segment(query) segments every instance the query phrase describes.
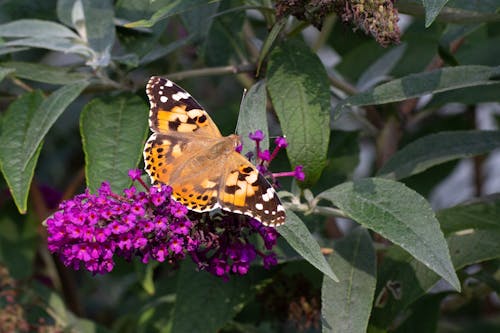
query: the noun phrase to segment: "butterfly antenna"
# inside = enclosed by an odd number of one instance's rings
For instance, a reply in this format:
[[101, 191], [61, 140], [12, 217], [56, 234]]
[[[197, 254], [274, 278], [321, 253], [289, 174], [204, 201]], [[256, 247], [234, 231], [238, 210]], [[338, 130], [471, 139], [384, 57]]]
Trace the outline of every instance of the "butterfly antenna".
[[240, 103], [240, 107], [238, 115], [237, 124], [236, 123], [235, 133], [239, 135], [238, 130], [239, 127], [238, 126], [240, 122], [240, 115], [242, 111], [243, 104], [248, 91], [245, 87], [242, 96], [242, 98]]

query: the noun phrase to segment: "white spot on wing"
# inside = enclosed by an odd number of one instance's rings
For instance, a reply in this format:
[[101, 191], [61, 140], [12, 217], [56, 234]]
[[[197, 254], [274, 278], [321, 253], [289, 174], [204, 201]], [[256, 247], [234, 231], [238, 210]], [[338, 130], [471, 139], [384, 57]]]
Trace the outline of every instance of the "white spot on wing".
[[263, 204], [259, 203], [256, 203], [255, 206], [256, 209], [261, 210], [263, 209]]
[[182, 99], [187, 99], [191, 96], [190, 95], [189, 93], [180, 91], [175, 94], [172, 95], [172, 98], [177, 101], [181, 100]]
[[203, 115], [204, 111], [203, 111], [199, 109], [192, 109], [187, 112], [189, 117], [192, 118]]
[[166, 103], [168, 101], [168, 97], [166, 96], [162, 96], [161, 95], [160, 100], [162, 103]]
[[267, 202], [271, 200], [274, 196], [274, 190], [272, 188], [268, 188], [265, 194], [262, 195], [262, 199]]

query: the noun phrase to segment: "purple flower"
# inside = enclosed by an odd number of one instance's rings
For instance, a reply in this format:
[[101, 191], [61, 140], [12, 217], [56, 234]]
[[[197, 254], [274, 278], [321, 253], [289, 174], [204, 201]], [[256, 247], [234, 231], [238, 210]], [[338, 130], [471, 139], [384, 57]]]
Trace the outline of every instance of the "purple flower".
[[277, 137], [275, 140], [275, 145], [276, 143], [277, 147], [282, 148], [286, 148], [288, 145], [287, 140], [283, 137]]
[[[95, 195], [88, 190], [72, 199], [61, 202], [58, 209], [46, 222], [48, 237], [48, 249], [53, 253], [57, 254], [65, 265], [76, 270], [82, 268], [94, 274], [104, 274], [113, 270], [116, 256], [129, 260], [138, 257], [144, 263], [154, 260], [158, 262], [167, 262], [175, 266], [188, 255], [202, 269], [227, 281], [230, 275], [243, 275], [248, 273], [251, 263], [259, 257], [266, 268], [276, 264], [277, 260], [273, 253], [263, 253], [248, 241], [250, 235], [257, 234], [262, 238], [266, 250], [271, 250], [275, 243], [278, 235], [275, 230], [251, 219], [243, 218], [238, 214], [226, 213], [220, 219], [202, 218], [200, 214], [189, 213], [186, 207], [171, 198], [172, 189], [165, 185], [151, 187], [145, 192], [139, 192], [133, 187], [124, 190], [122, 194], [113, 193], [109, 183], [103, 183]], [[130, 178], [140, 177], [140, 173], [130, 171]]]
[[175, 217], [180, 218], [186, 215], [188, 210], [187, 209], [185, 206], [179, 203], [175, 202], [173, 202], [171, 206], [171, 214]]
[[256, 142], [260, 142], [264, 139], [264, 135], [263, 131], [259, 130], [257, 130], [253, 133], [249, 133], [249, 135], [248, 135], [250, 139]]
[[221, 277], [225, 275], [229, 272], [230, 267], [226, 263], [225, 261], [221, 260], [222, 259], [215, 258], [211, 263], [210, 267], [210, 271], [215, 275]]
[[302, 181], [304, 181], [305, 177], [305, 173], [303, 171], [303, 166], [301, 165], [299, 165], [295, 167], [294, 172], [294, 176], [297, 180]]
[[260, 160], [268, 162], [270, 161], [271, 154], [269, 150], [266, 150], [259, 152], [258, 156]]
[[139, 169], [132, 169], [128, 171], [128, 175], [132, 180], [136, 180], [140, 179], [141, 175], [141, 170]]
[[169, 249], [173, 252], [177, 254], [181, 253], [183, 250], [183, 240], [180, 238], [174, 238], [170, 240], [169, 245]]
[[263, 264], [265, 269], [270, 269], [272, 265], [273, 266], [278, 264], [277, 258], [275, 253], [270, 253], [270, 254], [265, 256], [263, 259]]

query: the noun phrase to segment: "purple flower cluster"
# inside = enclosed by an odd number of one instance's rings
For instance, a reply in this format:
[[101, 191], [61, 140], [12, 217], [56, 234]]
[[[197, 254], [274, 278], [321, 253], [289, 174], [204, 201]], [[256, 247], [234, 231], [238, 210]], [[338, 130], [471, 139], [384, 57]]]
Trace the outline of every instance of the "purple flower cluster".
[[269, 251], [266, 253], [259, 251], [249, 240], [250, 235], [257, 233], [262, 239], [266, 250], [271, 250], [276, 243], [279, 234], [274, 228], [265, 226], [257, 221], [238, 214], [225, 214], [219, 217], [211, 219], [199, 224], [196, 233], [198, 239], [202, 239], [201, 245], [195, 252], [191, 254], [193, 261], [197, 264], [200, 269], [206, 269], [217, 276], [227, 279], [230, 274], [244, 275], [248, 272], [251, 263], [257, 256], [262, 259], [264, 267], [268, 269], [272, 266], [277, 264], [277, 258], [275, 253]]
[[163, 263], [166, 259], [177, 260], [184, 257], [184, 244], [188, 248], [193, 245], [189, 235], [192, 224], [187, 217], [187, 209], [181, 204], [170, 200], [171, 188], [164, 185], [160, 187], [151, 187], [148, 193], [137, 191], [134, 186], [124, 190], [123, 197], [113, 193], [108, 183], [103, 183], [97, 194], [92, 194], [88, 191], [60, 204], [59, 209], [46, 222], [48, 234], [48, 247], [51, 252], [58, 253], [65, 265], [78, 270], [82, 264], [89, 272], [102, 273], [110, 272], [114, 266], [114, 254], [129, 259], [136, 254], [141, 255], [143, 263], [153, 259]]
[[[137, 255], [144, 263], [154, 260], [160, 262], [166, 261], [174, 265], [188, 256], [201, 268], [227, 280], [230, 274], [244, 275], [248, 272], [250, 265], [257, 257], [261, 258], [266, 268], [277, 264], [276, 256], [273, 252], [265, 253], [258, 250], [247, 238], [252, 234], [258, 234], [264, 241], [265, 248], [270, 251], [275, 244], [278, 234], [274, 228], [264, 226], [257, 222], [236, 214], [225, 214], [219, 219], [208, 219], [202, 222], [200, 214], [191, 213], [189, 219], [187, 208], [171, 198], [172, 189], [165, 185], [151, 187], [145, 192], [140, 192], [134, 186], [124, 190], [122, 196], [112, 192], [108, 183], [103, 183], [96, 194], [92, 194], [88, 191], [60, 204], [58, 209], [46, 222], [48, 237], [48, 248], [53, 253], [57, 253], [65, 265], [77, 270], [82, 267], [91, 272], [103, 274], [111, 271], [115, 266], [114, 257], [121, 257], [130, 260]], [[140, 178], [140, 170], [130, 170], [129, 176], [147, 188]]]
[[[272, 152], [272, 153], [268, 150], [261, 150], [260, 146], [260, 142], [264, 139], [265, 135], [260, 129], [254, 132], [249, 134], [249, 138], [255, 142], [256, 150], [256, 163], [258, 168], [261, 173], [267, 176], [271, 176], [273, 180], [279, 177], [293, 177], [300, 181], [304, 181], [305, 177], [305, 173], [303, 171], [303, 166], [299, 165], [295, 167], [294, 171], [275, 173], [271, 173], [268, 168], [268, 167], [271, 162], [277, 155], [280, 150], [286, 148], [288, 144], [285, 137], [277, 137], [274, 142], [276, 146]], [[253, 153], [249, 153], [247, 157], [250, 159], [255, 155]]]

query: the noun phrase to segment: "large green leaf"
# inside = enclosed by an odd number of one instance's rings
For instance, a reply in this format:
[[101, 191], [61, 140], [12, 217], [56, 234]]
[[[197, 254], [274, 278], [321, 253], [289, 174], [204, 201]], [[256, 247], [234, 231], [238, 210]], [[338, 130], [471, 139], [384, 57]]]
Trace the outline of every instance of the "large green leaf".
[[297, 215], [288, 210], [287, 215], [286, 223], [276, 229], [285, 239], [293, 249], [307, 261], [329, 278], [337, 282], [338, 279], [334, 272], [322, 253], [319, 245], [307, 228]]
[[17, 207], [20, 213], [24, 214], [27, 209], [27, 200], [30, 186], [38, 158], [41, 148], [41, 141], [35, 144], [33, 153], [28, 157], [28, 152], [31, 147], [28, 141], [28, 137], [31, 125], [36, 117], [39, 109], [43, 102], [43, 96], [41, 92], [37, 91], [25, 94], [11, 104], [3, 116], [2, 119], [0, 135], [0, 165], [1, 169]]
[[347, 236], [336, 243], [334, 247], [335, 251], [328, 259], [330, 265], [338, 273], [339, 283], [335, 283], [330, 279], [324, 278], [322, 288], [322, 320], [323, 332], [365, 332], [367, 327], [373, 301], [376, 283], [376, 272], [375, 251], [373, 247], [371, 238], [366, 229], [359, 227]]
[[302, 42], [291, 40], [277, 47], [271, 52], [269, 62], [267, 74], [268, 79], [267, 86], [271, 100], [281, 125], [282, 130], [288, 141], [287, 153], [292, 166], [303, 165], [306, 176], [305, 183], [310, 186], [318, 179], [325, 165], [329, 139], [330, 117], [330, 100], [329, 85], [325, 69], [318, 57]]
[[26, 132], [25, 145], [25, 155], [22, 167], [25, 168], [33, 155], [34, 155], [41, 142], [51, 127], [62, 113], [80, 94], [88, 84], [85, 80], [68, 85], [62, 87], [55, 91], [47, 98], [46, 98], [38, 108], [30, 120], [29, 126]]
[[252, 291], [251, 276], [245, 276], [233, 277], [227, 282], [206, 272], [197, 272], [193, 263], [185, 261], [182, 265], [179, 274], [176, 297], [173, 326], [171, 332], [217, 332], [223, 325], [237, 314], [242, 307], [252, 297]]
[[[382, 288], [390, 281], [398, 283], [402, 287], [401, 299], [395, 299], [390, 296], [386, 305], [375, 309], [372, 315], [375, 323], [381, 327], [385, 327], [390, 324], [399, 313], [423, 295], [439, 281], [440, 277], [426, 267], [420, 262], [397, 247], [393, 247], [386, 253], [380, 270], [378, 276], [378, 282], [377, 293], [380, 293]], [[467, 233], [455, 234], [448, 236], [447, 241], [453, 263], [456, 271], [468, 265], [492, 259], [500, 258], [500, 230], [478, 230]]]
[[87, 79], [89, 77], [87, 74], [78, 72], [70, 72], [70, 68], [62, 67], [53, 67], [37, 63], [23, 62], [5, 62], [0, 64], [3, 67], [15, 69], [15, 76], [21, 78], [41, 82], [53, 84], [62, 84], [60, 85], [68, 84]]
[[116, 97], [105, 99], [94, 99], [86, 106], [81, 115], [80, 127], [82, 136], [83, 148], [85, 153], [87, 184], [91, 191], [96, 191], [103, 181], [109, 181], [114, 191], [120, 191], [129, 186], [131, 181], [127, 176], [128, 170], [136, 168], [142, 156], [142, 152], [148, 131], [147, 117], [148, 109], [145, 103], [138, 97], [134, 95], [121, 95]]
[[500, 230], [500, 199], [497, 194], [494, 196], [481, 198], [472, 202], [437, 211], [437, 217], [440, 223], [442, 229], [445, 234], [468, 229], [480, 229], [484, 230], [493, 229]]
[[433, 166], [455, 159], [469, 157], [486, 153], [500, 147], [500, 131], [456, 131], [452, 132], [441, 132], [436, 134], [432, 134], [419, 139], [409, 144], [392, 156], [380, 170], [377, 175], [395, 179], [401, 179], [419, 173], [428, 169]]
[[336, 106], [335, 112], [341, 112], [345, 107], [372, 105], [376, 105], [405, 100], [411, 98], [418, 97], [427, 94], [446, 91], [461, 88], [498, 83], [498, 79], [494, 79], [500, 72], [499, 67], [491, 67], [483, 66], [470, 65], [464, 66], [449, 67], [428, 72], [423, 73], [413, 74], [382, 84], [367, 92], [357, 94], [346, 99]]
[[444, 238], [435, 215], [427, 201], [417, 193], [401, 183], [379, 178], [369, 178], [341, 184], [318, 195], [318, 197], [329, 200], [353, 220], [375, 231], [405, 249], [414, 257], [448, 281], [455, 289], [460, 290], [460, 284], [452, 265], [448, 249]]
[[264, 139], [259, 143], [262, 150], [268, 149], [269, 145], [269, 135], [266, 110], [267, 100], [267, 93], [265, 83], [265, 81], [259, 81], [252, 86], [245, 95], [241, 103], [236, 132], [240, 135], [243, 142], [243, 153], [254, 150], [255, 146], [254, 142], [248, 138], [249, 133], [253, 133], [258, 130], [261, 130], [265, 135]]
[[438, 15], [440, 11], [449, 0], [422, 0], [424, 8], [425, 8], [425, 27], [429, 27]]

